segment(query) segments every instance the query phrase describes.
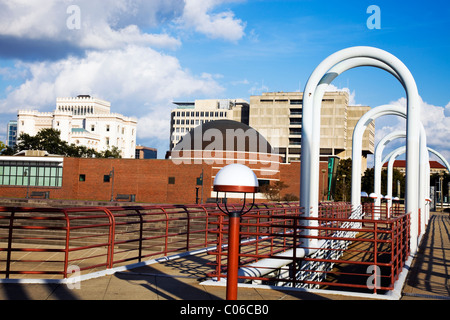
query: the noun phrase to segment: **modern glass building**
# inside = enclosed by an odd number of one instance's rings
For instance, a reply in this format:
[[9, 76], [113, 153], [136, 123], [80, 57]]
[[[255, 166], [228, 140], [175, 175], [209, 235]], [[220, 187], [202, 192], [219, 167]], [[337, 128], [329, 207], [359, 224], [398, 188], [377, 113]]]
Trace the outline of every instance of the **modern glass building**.
[[7, 146], [12, 147], [13, 147], [16, 145], [17, 141], [17, 121], [13, 120], [15, 121], [9, 121], [9, 122], [7, 126], [7, 137], [6, 142]]

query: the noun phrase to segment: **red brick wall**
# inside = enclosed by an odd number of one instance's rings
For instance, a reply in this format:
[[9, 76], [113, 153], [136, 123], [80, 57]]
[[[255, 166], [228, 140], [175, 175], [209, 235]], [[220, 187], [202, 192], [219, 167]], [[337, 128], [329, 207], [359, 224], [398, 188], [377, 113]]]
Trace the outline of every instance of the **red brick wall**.
[[[300, 198], [300, 174], [301, 166], [300, 162], [293, 162], [289, 164], [280, 164], [280, 181], [281, 181], [288, 185], [288, 188], [282, 190], [281, 195], [282, 197], [287, 194], [292, 194]], [[327, 178], [327, 173], [325, 179], [325, 189], [323, 183], [323, 177], [322, 170], [324, 169], [328, 171], [328, 162], [320, 161], [319, 182], [319, 201], [322, 201], [323, 190], [327, 190], [326, 188]]]
[[[114, 198], [119, 194], [136, 194], [136, 202], [159, 203], [195, 203], [197, 177], [200, 177], [203, 167], [204, 175], [205, 201], [207, 196], [206, 191], [211, 189], [211, 173], [212, 169], [210, 165], [182, 165], [177, 165], [168, 160], [145, 159], [141, 160], [127, 159], [95, 159], [65, 158], [64, 160], [62, 188], [42, 188], [30, 187], [30, 192], [35, 191], [50, 191], [50, 199], [87, 200], [109, 201], [111, 197], [112, 187], [112, 179], [108, 182], [104, 182], [104, 175], [108, 175], [114, 167], [114, 186], [113, 194]], [[7, 198], [26, 198], [27, 187], [0, 186], [0, 197]], [[169, 177], [175, 177], [175, 184], [168, 184]], [[79, 181], [80, 175], [85, 175], [85, 181]]]
[[[219, 169], [215, 164], [176, 164], [169, 160], [144, 159], [140, 160], [128, 159], [96, 159], [64, 158], [63, 188], [36, 188], [30, 187], [30, 191], [50, 191], [50, 199], [87, 200], [109, 201], [111, 196], [112, 181], [104, 183], [103, 179], [114, 167], [114, 199], [119, 194], [136, 194], [136, 202], [155, 203], [195, 203], [196, 197], [197, 178], [204, 172], [204, 182], [203, 201], [211, 197], [213, 177]], [[286, 183], [289, 187], [282, 191], [282, 197], [286, 194], [293, 194], [298, 197], [300, 193], [300, 162], [294, 162], [290, 164], [281, 164], [277, 173], [272, 176], [261, 176], [258, 170], [254, 170], [259, 179], [278, 179]], [[0, 197], [7, 198], [25, 198], [27, 187], [0, 186]], [[253, 169], [266, 169], [267, 165], [246, 163]], [[320, 173], [319, 196], [321, 201], [323, 186], [322, 173]], [[320, 170], [327, 169], [327, 162], [321, 162]], [[175, 177], [175, 184], [169, 184], [169, 177]], [[85, 181], [78, 181], [81, 174], [85, 174]], [[201, 197], [201, 186], [199, 186], [199, 197]]]

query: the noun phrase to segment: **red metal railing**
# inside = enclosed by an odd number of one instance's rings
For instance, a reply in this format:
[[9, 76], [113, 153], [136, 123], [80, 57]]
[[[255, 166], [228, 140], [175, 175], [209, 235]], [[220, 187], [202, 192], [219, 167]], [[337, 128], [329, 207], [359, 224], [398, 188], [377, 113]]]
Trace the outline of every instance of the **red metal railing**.
[[[73, 265], [82, 272], [91, 272], [142, 261], [146, 259], [162, 257], [177, 253], [181, 253], [216, 245], [216, 237], [210, 228], [215, 227], [214, 220], [221, 219], [215, 204], [203, 205], [160, 205], [125, 207], [54, 208], [12, 208], [0, 207], [0, 276], [7, 278], [24, 277], [47, 278], [52, 277], [67, 278]], [[285, 205], [262, 205], [268, 209]], [[232, 204], [228, 207], [233, 208]]]
[[[226, 277], [227, 265], [228, 217], [220, 212], [215, 204], [205, 205], [164, 205], [125, 207], [62, 208], [58, 209], [40, 208], [0, 208], [0, 275], [6, 278], [29, 277], [48, 277], [68, 278], [71, 266], [77, 266], [81, 272], [91, 272], [184, 252], [210, 247], [216, 248], [209, 252], [214, 255], [215, 271], [210, 275], [219, 278]], [[291, 258], [292, 262], [284, 268], [291, 275], [306, 272], [325, 275], [320, 281], [281, 276], [282, 271], [254, 278], [243, 276], [242, 280], [277, 284], [282, 282], [290, 286], [315, 285], [331, 288], [357, 288], [366, 289], [371, 274], [366, 270], [370, 266], [382, 270], [374, 276], [374, 290], [389, 290], [397, 278], [409, 253], [409, 215], [391, 211], [390, 219], [373, 219], [375, 211], [382, 213], [381, 208], [364, 207], [365, 217], [360, 219], [350, 219], [353, 211], [349, 204], [334, 204], [320, 205], [319, 217], [314, 219], [305, 217], [304, 209], [294, 204], [260, 204], [242, 218], [240, 232], [241, 244], [239, 258], [241, 266], [246, 266], [254, 262], [269, 258], [280, 259], [279, 254], [293, 248], [307, 246], [310, 240], [346, 242], [345, 248], [327, 247], [321, 251], [328, 253], [341, 253], [337, 259], [323, 255]], [[329, 262], [335, 267], [326, 271], [313, 268], [305, 270], [306, 264], [315, 262]], [[354, 233], [355, 237], [342, 236], [341, 232]]]
[[193, 206], [166, 205], [168, 206], [118, 207], [67, 208], [56, 209], [28, 208], [0, 208], [0, 274], [7, 278], [21, 276], [45, 277], [54, 276], [66, 278], [69, 266], [76, 266], [81, 271], [90, 272], [141, 261], [147, 259], [165, 256], [178, 252], [184, 252], [199, 248], [204, 248], [216, 242], [207, 231], [210, 220], [209, 213], [215, 210], [215, 205]]
[[[295, 253], [289, 258], [290, 262], [276, 272], [266, 266], [256, 268], [265, 268], [271, 272], [267, 274], [262, 269], [255, 273], [259, 276], [241, 275], [239, 280], [277, 285], [281, 284], [294, 287], [338, 288], [342, 290], [361, 290], [367, 292], [378, 292], [393, 289], [394, 283], [397, 279], [409, 254], [409, 214], [392, 214], [390, 219], [372, 219], [371, 215], [357, 219], [350, 217], [354, 211], [349, 204], [328, 204], [320, 207], [318, 219], [305, 217], [303, 208], [298, 207], [269, 212], [258, 209], [244, 216], [241, 222], [241, 245], [240, 266], [255, 266], [253, 262], [265, 259], [286, 259], [285, 255], [281, 257], [277, 254], [299, 246], [316, 254], [296, 258]], [[209, 253], [216, 255], [216, 270], [209, 275], [219, 279], [226, 276], [227, 257], [226, 242], [227, 218], [223, 216], [214, 222], [218, 225], [212, 230], [218, 237], [217, 250]], [[320, 248], [307, 246], [308, 240], [317, 239], [321, 245], [327, 243]], [[381, 208], [370, 207], [372, 213], [376, 211], [382, 212]], [[308, 273], [308, 277], [301, 277], [304, 273]]]

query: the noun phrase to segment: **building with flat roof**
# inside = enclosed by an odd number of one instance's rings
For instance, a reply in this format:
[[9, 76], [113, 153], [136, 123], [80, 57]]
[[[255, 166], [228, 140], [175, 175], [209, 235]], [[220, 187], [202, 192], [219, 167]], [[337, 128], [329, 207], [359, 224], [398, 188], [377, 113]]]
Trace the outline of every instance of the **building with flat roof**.
[[195, 100], [195, 102], [173, 102], [177, 107], [171, 111], [170, 142], [170, 151], [181, 140], [183, 136], [196, 127], [211, 121], [228, 119], [241, 122], [248, 125], [249, 105], [247, 101], [240, 99], [211, 99], [207, 100]]
[[[302, 138], [302, 120], [303, 92], [268, 92], [261, 95], [250, 96], [250, 104], [249, 125], [263, 135], [277, 152], [283, 157], [283, 162], [289, 163], [300, 159]], [[321, 156], [337, 156], [342, 159], [350, 158], [352, 154], [352, 137], [354, 129], [358, 121], [371, 108], [367, 106], [349, 106], [349, 93], [341, 91], [335, 92], [326, 92], [322, 100], [321, 119], [321, 139], [320, 152]], [[373, 121], [363, 136], [363, 172], [367, 165], [367, 155], [374, 153], [374, 146], [375, 126]]]
[[137, 120], [117, 113], [111, 113], [111, 106], [110, 102], [86, 95], [80, 95], [76, 97], [66, 98], [57, 98], [56, 104], [56, 108], [54, 112], [39, 112], [35, 110], [19, 110], [18, 115], [17, 127], [18, 135], [25, 133], [34, 136], [42, 129], [47, 128], [52, 128], [61, 132], [61, 139], [68, 142], [69, 144], [82, 145], [95, 150], [99, 152], [107, 150], [113, 147], [117, 147], [123, 158], [135, 158]]
[[135, 159], [157, 159], [157, 149], [138, 145], [136, 148]]

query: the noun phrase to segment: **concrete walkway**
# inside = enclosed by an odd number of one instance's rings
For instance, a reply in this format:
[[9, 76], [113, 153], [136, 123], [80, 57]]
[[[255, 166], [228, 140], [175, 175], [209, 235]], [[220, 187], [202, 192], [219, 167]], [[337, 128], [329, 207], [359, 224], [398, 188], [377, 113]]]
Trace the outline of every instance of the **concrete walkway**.
[[422, 239], [419, 251], [415, 258], [402, 291], [403, 296], [401, 300], [420, 299], [441, 299], [450, 300], [450, 220], [449, 213], [433, 212], [426, 231]]

